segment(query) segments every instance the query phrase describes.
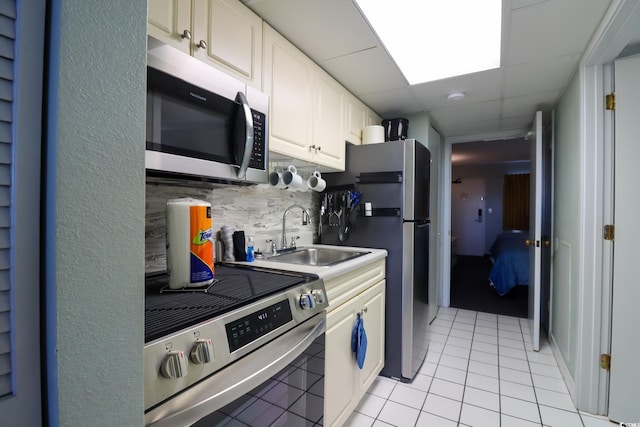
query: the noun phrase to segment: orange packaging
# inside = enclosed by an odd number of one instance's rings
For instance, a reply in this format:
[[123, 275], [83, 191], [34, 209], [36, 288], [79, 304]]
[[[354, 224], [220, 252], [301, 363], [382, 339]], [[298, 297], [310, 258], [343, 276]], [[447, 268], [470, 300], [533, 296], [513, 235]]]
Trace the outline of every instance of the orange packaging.
[[189, 206], [190, 212], [190, 234], [191, 238], [190, 247], [190, 280], [191, 286], [196, 286], [211, 283], [214, 277], [214, 250], [212, 238], [213, 236], [212, 225], [211, 206], [200, 205], [196, 206]]

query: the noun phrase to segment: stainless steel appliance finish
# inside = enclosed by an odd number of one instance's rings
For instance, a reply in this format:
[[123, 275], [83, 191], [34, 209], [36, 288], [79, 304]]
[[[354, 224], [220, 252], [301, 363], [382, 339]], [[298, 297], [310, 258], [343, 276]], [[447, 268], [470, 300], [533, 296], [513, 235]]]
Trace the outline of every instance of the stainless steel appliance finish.
[[147, 172], [153, 175], [237, 183], [268, 183], [268, 117], [269, 99], [267, 95], [224, 73], [149, 36], [147, 53], [147, 136], [145, 158]]
[[303, 354], [308, 354], [315, 341], [324, 337], [325, 323], [324, 309], [328, 306], [323, 282], [317, 276], [240, 266], [216, 265], [216, 282], [205, 292], [159, 292], [165, 279], [149, 279], [146, 290], [144, 367], [145, 389], [145, 425], [163, 426], [191, 425], [235, 401], [262, 384]]
[[[322, 244], [328, 244], [387, 249], [388, 253], [386, 261], [387, 277], [386, 294], [385, 365], [381, 374], [405, 381], [413, 379], [424, 360], [428, 346], [428, 322], [431, 317], [428, 295], [429, 231], [430, 223], [429, 200], [430, 170], [430, 151], [413, 138], [406, 140], [356, 146], [348, 145], [346, 155], [346, 171], [341, 173], [323, 174], [327, 182], [327, 192], [353, 190], [361, 192], [360, 206], [351, 217], [350, 233], [346, 240], [340, 240], [339, 227], [322, 217]], [[371, 203], [371, 212], [364, 212], [365, 203]], [[431, 305], [431, 311], [435, 310], [435, 304]]]

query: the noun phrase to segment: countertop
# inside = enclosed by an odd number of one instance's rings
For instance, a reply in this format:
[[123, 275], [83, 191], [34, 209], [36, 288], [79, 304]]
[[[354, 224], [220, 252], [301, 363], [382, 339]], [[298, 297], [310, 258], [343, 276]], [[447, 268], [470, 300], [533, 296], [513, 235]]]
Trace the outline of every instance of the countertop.
[[299, 248], [309, 247], [310, 248], [327, 248], [335, 250], [355, 250], [369, 253], [344, 262], [328, 266], [315, 266], [286, 263], [270, 261], [266, 258], [261, 259], [257, 258], [254, 262], [234, 262], [236, 264], [281, 270], [315, 274], [325, 281], [325, 282], [336, 277], [343, 275], [370, 263], [383, 259], [387, 256], [387, 251], [383, 249], [363, 248], [343, 246], [313, 244], [301, 246]]

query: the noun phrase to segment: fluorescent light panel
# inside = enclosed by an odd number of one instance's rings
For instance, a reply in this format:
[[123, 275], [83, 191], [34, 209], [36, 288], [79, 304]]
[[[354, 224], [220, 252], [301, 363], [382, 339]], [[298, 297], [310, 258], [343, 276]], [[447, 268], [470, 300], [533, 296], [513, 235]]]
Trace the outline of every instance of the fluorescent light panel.
[[371, 0], [354, 0], [411, 85], [492, 69], [500, 67], [502, 0], [395, 0], [391, 1]]

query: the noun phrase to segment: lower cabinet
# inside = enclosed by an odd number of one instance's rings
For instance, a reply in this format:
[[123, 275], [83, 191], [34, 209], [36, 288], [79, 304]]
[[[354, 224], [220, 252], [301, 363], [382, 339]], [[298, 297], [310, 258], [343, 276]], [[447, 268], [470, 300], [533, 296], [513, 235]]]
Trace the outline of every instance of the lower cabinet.
[[[324, 426], [340, 426], [347, 420], [358, 404], [360, 400], [382, 369], [384, 363], [385, 287], [385, 280], [380, 280], [349, 300], [334, 308], [330, 307], [327, 316], [325, 364], [325, 384], [324, 403], [325, 407]], [[351, 339], [358, 312], [363, 317], [367, 340], [367, 350], [363, 369], [358, 368], [355, 355], [351, 350]]]

